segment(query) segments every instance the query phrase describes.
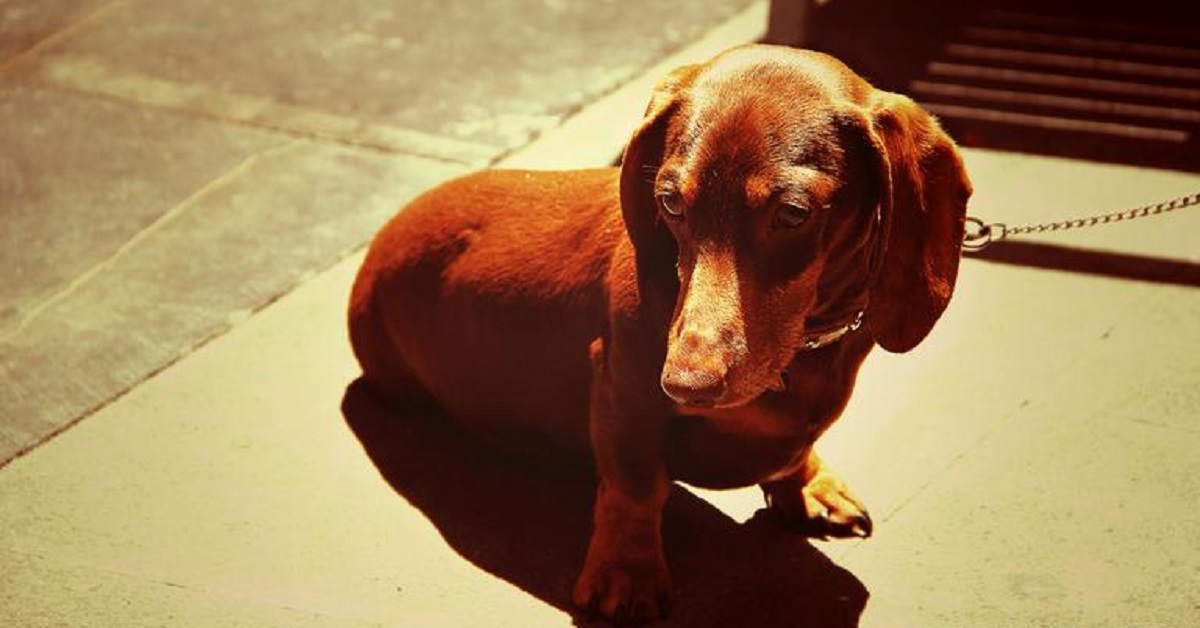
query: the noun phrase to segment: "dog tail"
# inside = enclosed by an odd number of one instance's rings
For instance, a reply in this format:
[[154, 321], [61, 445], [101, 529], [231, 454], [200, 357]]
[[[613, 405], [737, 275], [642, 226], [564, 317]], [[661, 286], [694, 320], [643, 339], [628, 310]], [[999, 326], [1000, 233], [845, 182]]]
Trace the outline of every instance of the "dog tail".
[[369, 264], [364, 264], [355, 280], [350, 297], [348, 311], [348, 329], [351, 346], [362, 371], [362, 381], [380, 397], [404, 409], [437, 407], [436, 401], [420, 382], [398, 351], [388, 334], [385, 323], [379, 315], [374, 291], [376, 284], [374, 275]]

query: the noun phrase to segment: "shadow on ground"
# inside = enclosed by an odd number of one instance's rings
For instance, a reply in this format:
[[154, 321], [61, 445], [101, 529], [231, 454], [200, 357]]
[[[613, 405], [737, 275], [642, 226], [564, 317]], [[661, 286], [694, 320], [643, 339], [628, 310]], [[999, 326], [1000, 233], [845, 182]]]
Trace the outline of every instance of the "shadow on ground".
[[967, 257], [990, 262], [1148, 282], [1193, 287], [1200, 287], [1200, 264], [1185, 261], [1159, 258], [1132, 254], [1098, 251], [1032, 242], [1005, 242], [996, 242], [983, 251], [966, 252]]
[[[375, 399], [360, 379], [348, 387], [341, 406], [345, 419], [375, 466], [396, 492], [425, 514], [457, 552], [474, 564], [559, 609], [573, 613], [569, 594], [583, 557], [591, 527], [590, 514], [594, 481], [587, 473], [546, 469], [511, 459], [483, 447], [439, 417], [427, 414], [401, 416]], [[678, 485], [667, 502], [663, 535], [678, 593], [670, 618], [657, 626], [856, 627], [869, 593], [855, 576], [831, 562], [805, 539], [777, 529], [762, 510], [746, 524], [740, 524]], [[576, 625], [602, 625], [575, 612]]]

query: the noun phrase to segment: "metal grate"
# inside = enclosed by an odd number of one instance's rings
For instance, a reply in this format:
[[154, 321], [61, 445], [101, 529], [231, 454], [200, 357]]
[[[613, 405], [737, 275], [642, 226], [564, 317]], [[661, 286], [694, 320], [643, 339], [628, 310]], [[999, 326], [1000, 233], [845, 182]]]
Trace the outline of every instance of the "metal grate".
[[964, 145], [1053, 154], [1195, 171], [1200, 171], [1200, 33], [1163, 24], [1126, 22], [995, 9], [979, 9], [956, 30], [951, 29], [949, 41], [907, 81], [907, 92], [941, 119], [945, 127]]

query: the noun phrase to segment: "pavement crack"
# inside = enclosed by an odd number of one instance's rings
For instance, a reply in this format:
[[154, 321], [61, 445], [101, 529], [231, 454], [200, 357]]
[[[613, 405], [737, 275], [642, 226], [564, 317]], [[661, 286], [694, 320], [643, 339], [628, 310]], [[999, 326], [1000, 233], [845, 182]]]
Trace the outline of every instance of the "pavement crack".
[[112, 12], [129, 4], [130, 0], [114, 0], [87, 14], [34, 43], [28, 48], [17, 53], [6, 61], [0, 61], [0, 75], [6, 74], [29, 59], [37, 56], [43, 51], [72, 36]]
[[268, 96], [229, 91], [201, 83], [194, 83], [141, 72], [133, 68], [115, 66], [101, 56], [91, 54], [63, 53], [48, 59], [37, 68], [35, 75], [41, 86], [94, 98], [104, 98], [130, 106], [155, 109], [198, 120], [206, 120], [392, 156], [407, 156], [471, 167], [486, 164], [498, 148], [473, 141], [341, 114], [303, 104], [289, 104]]
[[[1014, 408], [1008, 412], [993, 424], [991, 428], [981, 434], [951, 457], [941, 468], [934, 472], [902, 501], [877, 520], [876, 527], [891, 520], [919, 498], [932, 486], [948, 474], [965, 459], [995, 435], [1015, 416], [1029, 407], [1030, 403], [1029, 399], [1024, 399]], [[865, 539], [858, 541], [837, 554], [838, 559], [843, 559], [864, 543]]]
[[1166, 424], [1147, 419], [1138, 419], [1129, 419], [1130, 422], [1159, 429], [1190, 434], [1200, 434], [1200, 429], [1177, 425]]
[[0, 336], [0, 343], [10, 342], [49, 309], [78, 292], [114, 265], [131, 250], [185, 213], [191, 208], [249, 171], [265, 158], [293, 147], [303, 142], [291, 141], [252, 153], [232, 168], [206, 183], [133, 235], [108, 256], [79, 275], [67, 285], [26, 312], [15, 326]]

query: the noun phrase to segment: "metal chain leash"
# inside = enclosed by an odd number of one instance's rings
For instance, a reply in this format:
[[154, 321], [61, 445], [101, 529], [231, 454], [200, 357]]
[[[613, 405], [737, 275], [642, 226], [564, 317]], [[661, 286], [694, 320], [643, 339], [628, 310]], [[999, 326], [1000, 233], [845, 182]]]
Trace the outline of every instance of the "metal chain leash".
[[1061, 221], [1011, 227], [1003, 223], [988, 223], [976, 217], [968, 217], [963, 248], [973, 252], [981, 251], [991, 244], [1013, 236], [1077, 229], [1157, 215], [1200, 204], [1200, 191], [1180, 197], [1111, 213]]

